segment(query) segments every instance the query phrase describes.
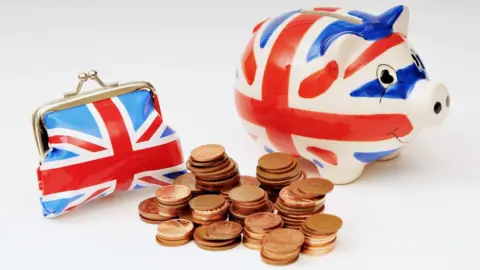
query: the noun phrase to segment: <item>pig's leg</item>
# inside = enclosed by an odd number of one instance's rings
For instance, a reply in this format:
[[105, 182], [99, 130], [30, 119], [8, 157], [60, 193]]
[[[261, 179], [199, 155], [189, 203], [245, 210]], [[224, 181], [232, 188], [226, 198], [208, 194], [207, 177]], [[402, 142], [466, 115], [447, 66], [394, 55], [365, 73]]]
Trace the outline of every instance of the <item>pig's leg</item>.
[[399, 153], [399, 150], [396, 151], [384, 157], [379, 159], [378, 161], [386, 161], [394, 159], [397, 157], [398, 157]]
[[339, 160], [338, 164], [336, 166], [327, 164], [325, 164], [323, 168], [319, 168], [320, 173], [321, 177], [325, 178], [331, 181], [336, 185], [341, 185], [348, 184], [353, 182], [360, 177], [366, 165], [366, 164], [359, 161], [353, 158], [349, 157], [350, 158], [344, 158]]

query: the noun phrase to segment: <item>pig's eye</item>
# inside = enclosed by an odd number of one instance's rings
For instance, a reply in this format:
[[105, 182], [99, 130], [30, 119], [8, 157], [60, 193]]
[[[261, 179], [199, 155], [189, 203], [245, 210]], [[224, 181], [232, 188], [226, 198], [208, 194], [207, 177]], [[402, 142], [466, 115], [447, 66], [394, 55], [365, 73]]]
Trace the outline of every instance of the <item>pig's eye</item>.
[[377, 72], [377, 78], [384, 88], [386, 88], [393, 84], [397, 83], [397, 74], [395, 70], [390, 66], [382, 64], [378, 67]]

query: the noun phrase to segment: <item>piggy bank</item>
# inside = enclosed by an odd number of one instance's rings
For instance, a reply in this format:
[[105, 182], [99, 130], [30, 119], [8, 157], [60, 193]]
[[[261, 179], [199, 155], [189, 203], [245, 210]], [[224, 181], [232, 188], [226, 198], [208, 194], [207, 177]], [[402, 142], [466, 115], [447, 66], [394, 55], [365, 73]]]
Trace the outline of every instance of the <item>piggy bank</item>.
[[347, 184], [358, 178], [368, 163], [383, 159], [390, 159], [396, 156], [401, 148], [412, 140], [422, 128], [441, 124], [448, 114], [450, 103], [449, 92], [444, 84], [429, 80], [423, 61], [408, 40], [409, 9], [405, 6], [396, 6], [379, 15], [374, 15], [360, 11], [331, 8], [300, 9], [267, 19], [254, 27], [252, 36], [243, 53], [236, 73], [235, 92], [236, 108], [246, 130], [267, 152], [285, 152], [314, 164], [321, 176], [329, 179], [336, 184]]

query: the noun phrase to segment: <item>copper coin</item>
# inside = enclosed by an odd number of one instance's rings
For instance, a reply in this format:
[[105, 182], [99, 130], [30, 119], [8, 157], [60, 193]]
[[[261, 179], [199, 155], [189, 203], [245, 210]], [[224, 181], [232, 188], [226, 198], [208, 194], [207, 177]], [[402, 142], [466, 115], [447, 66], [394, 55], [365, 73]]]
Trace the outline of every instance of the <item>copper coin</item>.
[[236, 240], [232, 243], [227, 245], [217, 247], [207, 246], [202, 245], [198, 242], [195, 242], [199, 248], [209, 251], [223, 251], [232, 249], [238, 246], [241, 242], [241, 238], [237, 238], [239, 239], [233, 239]]
[[280, 153], [276, 152], [278, 153], [270, 153], [263, 156], [258, 160], [258, 165], [262, 168], [266, 170], [276, 170], [283, 169], [288, 167], [294, 162], [294, 158], [290, 155], [285, 153]]
[[201, 169], [220, 166], [220, 164], [222, 164], [228, 162], [229, 158], [229, 157], [225, 152], [223, 155], [216, 159], [208, 162], [198, 162], [194, 160], [190, 157], [187, 161], [187, 163], [190, 163], [190, 165], [198, 169]]
[[302, 248], [302, 249], [301, 253], [306, 255], [317, 256], [324, 255], [330, 253], [335, 247], [335, 245], [333, 244], [331, 245], [319, 248]]
[[297, 230], [285, 228], [280, 228], [274, 230], [266, 235], [263, 239], [262, 245], [267, 246], [276, 249], [281, 250], [294, 248], [299, 247], [304, 243], [305, 238], [304, 234]]
[[295, 167], [300, 166], [300, 162], [299, 164], [295, 158], [291, 165], [285, 168], [281, 169], [271, 170], [267, 170], [268, 172], [276, 174], [282, 174], [293, 170]]
[[[210, 216], [222, 215], [228, 212], [230, 204], [225, 200], [223, 205], [220, 206], [222, 207], [212, 209], [210, 210], [196, 210], [196, 209], [192, 211], [192, 214], [195, 216], [212, 217]], [[220, 195], [215, 195], [218, 196]]]
[[182, 219], [176, 219], [172, 220], [166, 221], [157, 226], [157, 235], [165, 240], [178, 240], [183, 239], [189, 235], [193, 233], [194, 226], [192, 222]]
[[282, 218], [279, 216], [275, 214], [267, 212], [259, 212], [250, 215], [245, 218], [245, 226], [250, 230], [255, 233], [262, 233], [274, 228], [279, 227], [282, 222]]
[[211, 238], [212, 238], [216, 240], [227, 240], [231, 239], [236, 238], [242, 233], [243, 229], [243, 228], [239, 223], [231, 221], [220, 221], [222, 222], [217, 222], [207, 226], [206, 233], [210, 239]]
[[175, 179], [174, 184], [177, 185], [182, 185], [186, 186], [193, 192], [200, 192], [200, 190], [196, 188], [195, 182], [196, 184], [195, 175], [192, 173], [187, 173], [182, 175], [181, 175]]
[[334, 184], [330, 181], [326, 179], [320, 178], [307, 178], [297, 181], [295, 184], [299, 191], [307, 195], [317, 196], [321, 195], [325, 195], [330, 192], [334, 189]]
[[262, 261], [266, 263], [267, 264], [275, 266], [283, 266], [291, 264], [297, 261], [299, 257], [300, 256], [297, 256], [291, 259], [285, 260], [273, 260], [267, 257], [261, 252], [261, 255]]
[[195, 174], [199, 173], [206, 174], [214, 172], [222, 169], [230, 165], [229, 158], [219, 163], [217, 163], [211, 166], [199, 167], [194, 166], [191, 162], [192, 161], [187, 161], [186, 165], [187, 169], [191, 171]]
[[313, 207], [319, 204], [318, 201], [314, 200], [306, 199], [298, 199], [292, 196], [290, 192], [289, 191], [289, 186], [285, 187], [280, 191], [279, 196], [286, 205], [292, 207], [306, 208], [307, 207]]
[[232, 201], [245, 202], [255, 202], [260, 200], [264, 198], [265, 194], [265, 191], [259, 187], [253, 186], [238, 186], [240, 187], [233, 188], [229, 193], [230, 198]]
[[315, 206], [309, 207], [300, 207], [294, 208], [286, 205], [280, 197], [278, 197], [275, 205], [278, 212], [284, 213], [288, 215], [291, 214], [299, 214], [297, 215], [304, 214], [311, 214], [316, 212], [325, 207], [325, 205], [324, 204], [320, 204]]
[[190, 189], [186, 186], [182, 185], [167, 185], [169, 186], [164, 186], [158, 189], [157, 190], [155, 194], [158, 201], [163, 204], [172, 204], [183, 201], [190, 197], [191, 193]]
[[207, 144], [198, 147], [192, 150], [191, 155], [190, 155], [193, 160], [199, 162], [208, 162], [217, 159], [222, 156], [225, 152], [225, 148], [223, 146], [216, 144]]
[[199, 227], [195, 230], [195, 231], [193, 236], [195, 241], [196, 242], [203, 246], [216, 247], [218, 247], [228, 245], [233, 243], [237, 240], [236, 238], [232, 239], [224, 240], [210, 240], [208, 239], [207, 228], [208, 225], [204, 225]]
[[234, 185], [238, 185], [240, 177], [237, 173], [234, 175], [224, 179], [214, 180], [216, 181], [197, 179], [197, 184], [201, 187], [214, 188], [218, 189], [220, 188], [224, 189], [224, 187], [231, 187]]
[[191, 241], [191, 238], [180, 240], [170, 241], [172, 240], [165, 240], [158, 237], [154, 238], [156, 239], [157, 244], [168, 247], [176, 247], [184, 245]]
[[263, 193], [263, 197], [258, 200], [250, 202], [232, 201], [235, 207], [244, 208], [253, 208], [258, 207], [265, 204], [268, 199], [268, 195], [264, 190]]
[[287, 180], [297, 178], [301, 175], [302, 171], [301, 167], [297, 166], [292, 170], [285, 173], [278, 174], [269, 172], [264, 170], [260, 168], [257, 168], [256, 172], [257, 176], [259, 176], [262, 178], [267, 179], [272, 181], [276, 181]]
[[140, 215], [139, 214], [140, 219], [144, 222], [148, 224], [160, 224], [165, 221], [170, 219], [168, 218], [157, 219], [155, 220], [146, 218]]
[[256, 240], [261, 241], [263, 238], [268, 232], [262, 233], [254, 233], [247, 229], [247, 227], [244, 228], [243, 235], [245, 239], [247, 237], [253, 240]]
[[138, 207], [139, 214], [143, 217], [145, 218], [154, 220], [160, 218], [158, 214], [158, 209], [155, 196], [150, 198], [146, 199], [141, 202]]
[[256, 177], [252, 176], [248, 176], [242, 175], [240, 179], [240, 183], [241, 185], [254, 186], [260, 186], [260, 183]]
[[[304, 246], [305, 245], [311, 247], [322, 247], [326, 246], [331, 243], [336, 241], [336, 235], [334, 235], [332, 240], [332, 237], [331, 237], [328, 239], [317, 240], [313, 238], [306, 238]], [[326, 241], [329, 240], [331, 241]]]
[[270, 248], [262, 244], [262, 252], [264, 256], [274, 260], [288, 260], [286, 259], [297, 257], [300, 252], [302, 247], [298, 247], [293, 249], [283, 250], [281, 251]]
[[312, 216], [305, 220], [305, 227], [309, 229], [309, 231], [314, 232], [313, 234], [318, 235], [326, 235], [336, 233], [341, 227], [343, 223], [342, 219], [334, 215], [328, 214], [317, 214]]
[[190, 200], [189, 204], [192, 209], [199, 210], [211, 210], [222, 207], [225, 203], [225, 199], [222, 197], [218, 195], [209, 194], [207, 195], [201, 195], [194, 198]]
[[247, 238], [244, 237], [243, 240], [243, 245], [247, 248], [253, 250], [257, 250], [257, 251], [261, 250], [261, 244], [253, 242]]

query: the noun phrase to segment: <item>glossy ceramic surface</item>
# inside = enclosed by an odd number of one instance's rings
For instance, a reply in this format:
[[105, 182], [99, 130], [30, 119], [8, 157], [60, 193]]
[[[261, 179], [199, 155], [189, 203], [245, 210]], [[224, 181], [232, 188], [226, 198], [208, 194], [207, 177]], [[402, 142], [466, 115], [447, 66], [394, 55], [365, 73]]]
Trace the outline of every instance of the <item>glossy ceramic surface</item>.
[[429, 80], [423, 61], [408, 40], [409, 9], [404, 6], [397, 6], [379, 15], [374, 15], [359, 11], [334, 8], [320, 8], [292, 11], [263, 21], [254, 28], [252, 36], [244, 51], [237, 73], [235, 88], [236, 107], [247, 132], [268, 152], [277, 151], [286, 152], [314, 163], [320, 174], [338, 184], [350, 183], [360, 176], [367, 163], [395, 156], [399, 149], [414, 138], [423, 127], [441, 124], [448, 114], [450, 103], [449, 90], [442, 84]]

